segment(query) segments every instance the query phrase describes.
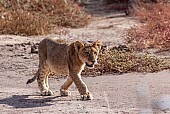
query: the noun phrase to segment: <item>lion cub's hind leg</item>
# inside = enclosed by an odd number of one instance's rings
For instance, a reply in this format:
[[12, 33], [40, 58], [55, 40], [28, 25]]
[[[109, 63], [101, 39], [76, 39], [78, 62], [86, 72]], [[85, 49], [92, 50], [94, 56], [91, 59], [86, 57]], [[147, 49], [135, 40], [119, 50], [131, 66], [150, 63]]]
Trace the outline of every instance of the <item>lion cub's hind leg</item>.
[[37, 79], [39, 90], [40, 88], [41, 95], [45, 96], [49, 96], [53, 95], [53, 93], [49, 88], [48, 81], [48, 77], [49, 71], [45, 69], [41, 69], [43, 70], [38, 70], [40, 71], [39, 75]]
[[70, 76], [68, 76], [66, 82], [61, 86], [60, 91], [60, 95], [63, 96], [70, 96], [71, 94], [71, 93], [68, 89], [71, 85], [73, 82], [73, 81]]

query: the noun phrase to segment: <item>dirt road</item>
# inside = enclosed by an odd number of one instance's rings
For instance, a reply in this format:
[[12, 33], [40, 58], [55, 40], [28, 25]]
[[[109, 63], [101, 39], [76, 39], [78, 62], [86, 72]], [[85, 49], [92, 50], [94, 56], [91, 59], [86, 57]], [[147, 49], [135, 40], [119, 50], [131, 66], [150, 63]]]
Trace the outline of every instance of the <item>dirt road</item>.
[[60, 97], [58, 91], [60, 87], [65, 80], [65, 78], [50, 78], [50, 85], [51, 89], [55, 92], [55, 96], [47, 97], [41, 97], [36, 83], [31, 84], [28, 86], [25, 85], [26, 81], [34, 75], [37, 69], [38, 63], [38, 55], [31, 52], [31, 46], [34, 46], [38, 42], [45, 37], [35, 38], [24, 37], [14, 36], [9, 36], [5, 35], [0, 37], [0, 43], [1, 41], [0, 50], [0, 89], [0, 110], [1, 114], [30, 114], [39, 113], [46, 114], [44, 113], [53, 114], [108, 114], [106, 113], [113, 114], [161, 114], [169, 111], [170, 103], [170, 97], [166, 95], [170, 94], [170, 81], [169, 77], [170, 71], [164, 71], [156, 73], [142, 74], [138, 73], [134, 73], [119, 75], [105, 75], [97, 77], [88, 77], [83, 79], [87, 84], [90, 90], [94, 96], [94, 100], [90, 101], [80, 101], [80, 97], [76, 88], [74, 84], [71, 88], [72, 96], [68, 97]]
[[59, 78], [57, 77], [49, 79], [51, 89], [55, 92], [55, 96], [51, 96], [41, 97], [36, 82], [27, 86], [26, 81], [34, 75], [37, 69], [38, 63], [38, 54], [31, 52], [31, 47], [37, 45], [38, 42], [47, 37], [59, 38], [64, 39], [68, 41], [81, 40], [94, 40], [99, 39], [106, 43], [107, 45], [111, 46], [123, 43], [124, 42], [122, 34], [125, 29], [134, 25], [138, 22], [131, 17], [127, 17], [122, 14], [116, 14], [102, 15], [106, 13], [102, 13], [100, 17], [100, 11], [98, 16], [97, 14], [96, 20], [91, 22], [91, 24], [84, 28], [78, 29], [71, 29], [69, 34], [61, 36], [57, 35], [26, 37], [6, 35], [1, 35], [0, 38], [0, 114], [68, 114], [157, 114], [170, 113], [169, 109], [170, 107], [170, 98], [168, 94], [170, 94], [170, 79], [169, 77], [170, 71], [164, 71], [156, 73], [140, 74], [142, 73], [134, 73], [119, 75], [112, 74], [95, 77], [88, 77], [83, 79], [88, 86], [90, 91], [94, 94], [94, 100], [90, 101], [80, 101], [80, 96], [74, 84], [70, 89], [72, 92], [72, 96], [66, 97], [60, 97], [59, 93], [59, 89], [62, 84], [65, 80], [65, 78]]
[[[108, 75], [96, 77], [92, 77], [84, 78], [83, 79], [88, 86], [90, 91], [94, 94], [94, 100], [90, 101], [81, 101], [77, 90], [74, 84], [70, 89], [72, 92], [72, 96], [66, 97], [60, 97], [59, 93], [59, 89], [62, 84], [65, 80], [64, 78], [50, 78], [50, 85], [51, 89], [55, 92], [55, 96], [43, 97], [39, 95], [37, 85], [36, 83], [31, 84], [30, 86], [26, 86], [25, 82], [32, 76], [26, 76], [24, 72], [18, 73], [15, 71], [9, 71], [7, 72], [1, 72], [0, 75], [1, 80], [0, 81], [0, 89], [1, 87], [0, 96], [0, 106], [1, 114], [31, 114], [35, 113], [50, 114], [108, 114], [106, 113], [113, 114], [161, 114], [165, 112], [170, 113], [168, 109], [169, 105], [170, 97], [164, 95], [168, 95], [170, 92], [170, 84], [169, 75], [170, 71], [163, 71], [158, 73], [146, 74], [133, 73], [120, 75]], [[157, 109], [163, 110], [161, 111]]]

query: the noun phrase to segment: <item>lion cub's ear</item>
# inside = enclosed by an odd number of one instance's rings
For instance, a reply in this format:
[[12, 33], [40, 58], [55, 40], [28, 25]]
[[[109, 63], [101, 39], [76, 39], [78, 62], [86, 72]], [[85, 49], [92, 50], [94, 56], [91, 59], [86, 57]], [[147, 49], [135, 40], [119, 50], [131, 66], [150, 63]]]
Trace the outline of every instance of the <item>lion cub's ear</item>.
[[94, 42], [93, 45], [93, 46], [98, 48], [101, 49], [102, 43], [102, 42], [98, 40]]
[[75, 50], [78, 52], [80, 49], [81, 48], [85, 45], [84, 44], [78, 41], [77, 40], [74, 44]]

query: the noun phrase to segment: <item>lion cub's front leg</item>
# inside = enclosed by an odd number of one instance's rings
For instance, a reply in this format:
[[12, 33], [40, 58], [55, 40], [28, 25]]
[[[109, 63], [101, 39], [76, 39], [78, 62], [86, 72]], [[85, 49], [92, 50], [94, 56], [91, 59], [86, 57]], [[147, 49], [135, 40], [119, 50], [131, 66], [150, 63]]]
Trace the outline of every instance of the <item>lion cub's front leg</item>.
[[81, 100], [92, 100], [93, 98], [92, 94], [89, 92], [85, 93], [87, 94], [81, 95]]
[[92, 94], [90, 93], [86, 85], [81, 78], [81, 75], [77, 74], [74, 74], [70, 73], [70, 76], [74, 82], [76, 86], [77, 87], [79, 92], [81, 96], [81, 100], [92, 100], [93, 98]]

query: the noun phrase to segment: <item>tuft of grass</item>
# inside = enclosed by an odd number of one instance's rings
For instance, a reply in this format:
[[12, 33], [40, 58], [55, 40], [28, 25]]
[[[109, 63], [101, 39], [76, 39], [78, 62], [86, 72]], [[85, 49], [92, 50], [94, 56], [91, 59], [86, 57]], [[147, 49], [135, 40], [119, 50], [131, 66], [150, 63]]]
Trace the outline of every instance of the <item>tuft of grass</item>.
[[144, 23], [143, 25], [136, 27], [134, 27], [128, 30], [127, 31], [126, 43], [128, 43], [130, 47], [136, 50], [141, 50], [149, 48], [156, 48], [162, 50], [169, 50], [170, 48], [170, 9], [170, 4], [168, 3], [159, 3], [155, 4], [145, 4], [145, 6], [144, 7], [137, 10], [136, 11], [135, 15]]
[[93, 70], [90, 70], [86, 68], [84, 72], [81, 74], [86, 75], [100, 75], [108, 73], [121, 73], [138, 72], [157, 72], [166, 69], [170, 69], [170, 58], [159, 58], [155, 56], [151, 56], [146, 54], [140, 55], [135, 52], [129, 51], [130, 52], [124, 51], [119, 51], [114, 49], [110, 49], [110, 50], [104, 52], [99, 55], [98, 63]]
[[83, 11], [83, 8], [80, 7], [71, 0], [67, 0], [67, 3], [64, 2], [64, 0], [28, 0], [30, 1], [24, 0], [1, 0], [0, 3], [0, 16], [1, 14], [0, 21], [1, 24], [0, 29], [0, 34], [5, 34], [26, 35], [39, 35], [50, 34], [52, 29], [56, 28], [66, 27], [75, 28], [82, 27], [88, 24], [89, 22], [90, 16]]

